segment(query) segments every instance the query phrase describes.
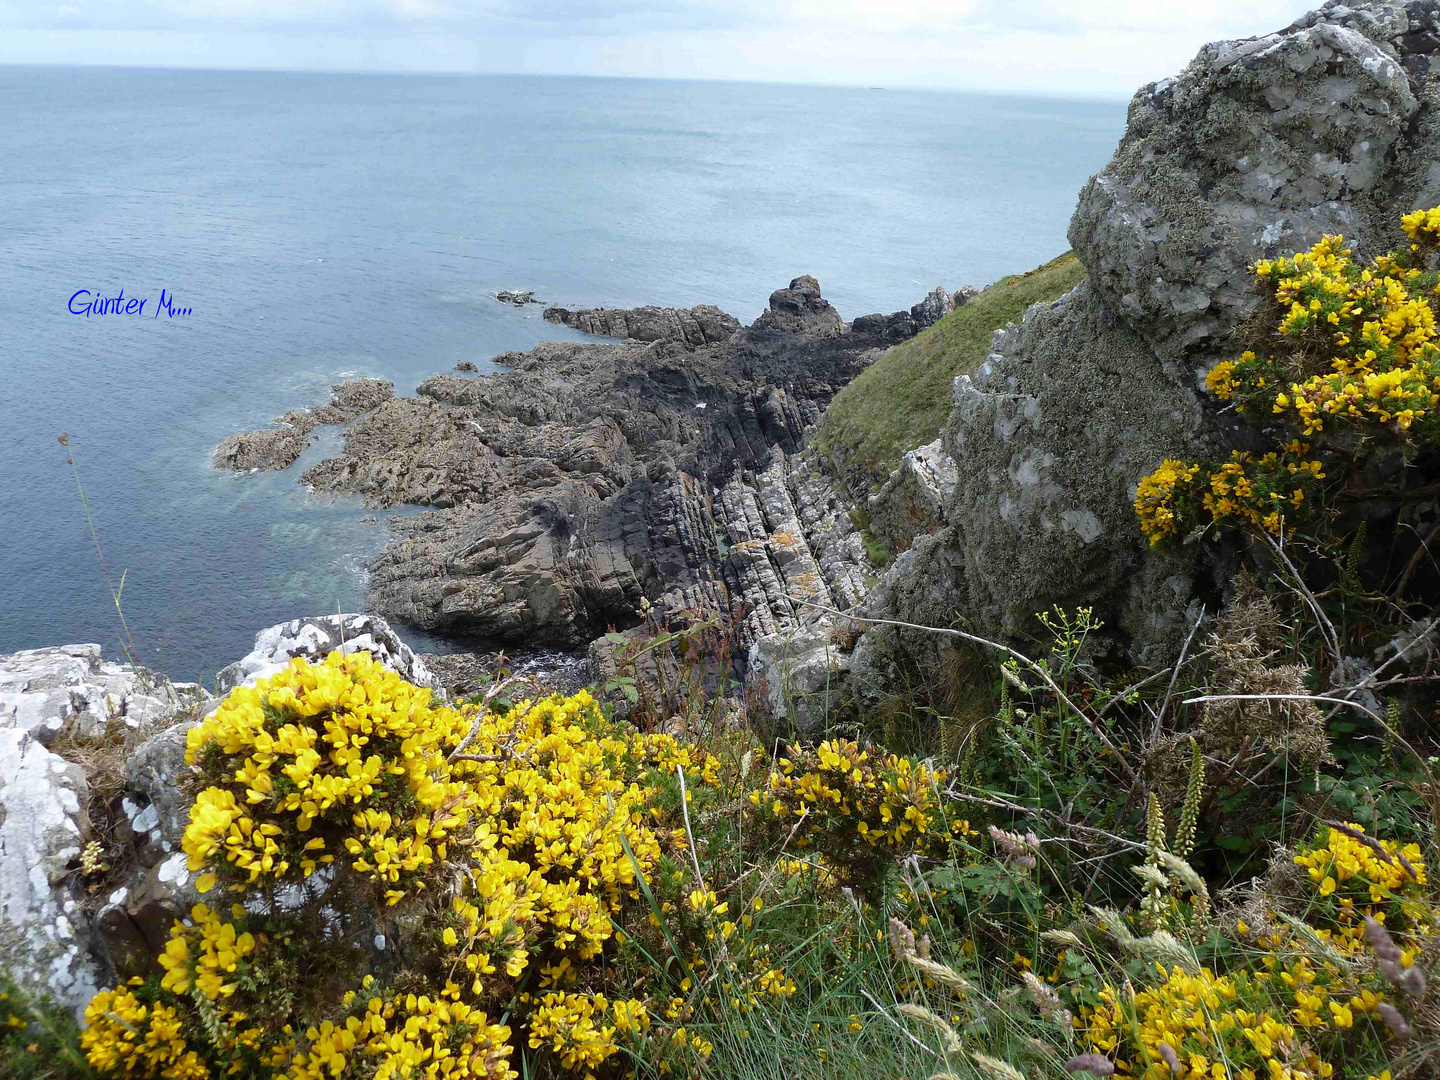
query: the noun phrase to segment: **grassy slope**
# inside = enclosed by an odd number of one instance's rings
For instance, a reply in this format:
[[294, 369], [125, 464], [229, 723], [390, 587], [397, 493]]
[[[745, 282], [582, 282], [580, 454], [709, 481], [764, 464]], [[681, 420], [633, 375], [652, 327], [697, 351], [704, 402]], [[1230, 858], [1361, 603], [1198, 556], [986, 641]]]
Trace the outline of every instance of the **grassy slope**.
[[1083, 265], [1069, 252], [1025, 274], [1002, 279], [916, 337], [890, 349], [834, 398], [816, 434], [816, 444], [828, 460], [836, 455], [848, 463], [847, 475], [864, 474], [877, 489], [907, 451], [935, 440], [949, 413], [953, 378], [976, 367], [988, 352], [994, 330], [1011, 321], [1018, 321], [1030, 304], [1060, 297], [1086, 276]]

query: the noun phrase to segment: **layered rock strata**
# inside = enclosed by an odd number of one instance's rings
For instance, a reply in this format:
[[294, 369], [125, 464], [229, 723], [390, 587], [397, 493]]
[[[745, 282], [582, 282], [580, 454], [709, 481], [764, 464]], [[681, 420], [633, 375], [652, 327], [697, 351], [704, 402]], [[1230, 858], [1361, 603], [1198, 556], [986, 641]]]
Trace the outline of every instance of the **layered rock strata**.
[[[552, 321], [624, 337], [620, 342], [549, 342], [495, 359], [502, 372], [475, 379], [447, 373], [425, 381], [414, 398], [388, 398], [346, 428], [343, 454], [312, 466], [301, 479], [317, 491], [358, 493], [372, 507], [417, 503], [433, 512], [392, 520], [390, 544], [371, 567], [370, 598], [375, 609], [417, 626], [501, 645], [583, 647], [610, 629], [675, 618], [721, 618], [737, 657], [745, 657], [757, 640], [851, 608], [863, 599], [870, 568], [840, 492], [801, 451], [806, 434], [834, 393], [877, 356], [884, 336], [848, 327], [811, 277], [799, 277], [772, 295], [767, 310], [748, 329], [715, 308], [549, 311]], [[951, 302], [942, 288], [917, 306], [932, 314]]]

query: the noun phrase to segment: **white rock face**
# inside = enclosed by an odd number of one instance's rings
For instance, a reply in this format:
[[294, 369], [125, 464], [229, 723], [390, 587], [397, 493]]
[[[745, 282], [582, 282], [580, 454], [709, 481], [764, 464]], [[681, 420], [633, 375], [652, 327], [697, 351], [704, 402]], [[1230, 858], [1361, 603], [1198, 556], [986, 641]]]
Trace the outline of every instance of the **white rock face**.
[[174, 708], [178, 696], [189, 697], [198, 691], [192, 684], [172, 684], [162, 676], [141, 670], [138, 674], [127, 665], [104, 661], [98, 644], [79, 644], [27, 650], [0, 657], [0, 727], [12, 727], [29, 732], [47, 744], [64, 727], [80, 739], [102, 737], [110, 720], [121, 720], [129, 729], [140, 730]]
[[47, 993], [59, 1003], [80, 1008], [96, 990], [98, 972], [87, 951], [88, 928], [73, 921], [78, 907], [65, 888], [71, 862], [79, 857], [88, 828], [82, 811], [89, 794], [83, 769], [47, 751], [29, 732], [13, 725], [0, 730], [0, 966], [26, 989]]
[[440, 683], [383, 618], [374, 615], [353, 613], [302, 618], [270, 627], [257, 633], [253, 650], [241, 660], [222, 669], [218, 676], [218, 686], [222, 695], [240, 685], [251, 685], [280, 671], [292, 658], [302, 657], [313, 663], [321, 662], [330, 652], [338, 650], [346, 654], [358, 651], [369, 651], [375, 659], [416, 685], [429, 687], [438, 695], [444, 693]]
[[829, 707], [839, 699], [845, 676], [850, 666], [850, 656], [834, 640], [832, 627], [824, 623], [816, 623], [786, 632], [770, 634], [760, 638], [752, 645], [748, 657], [749, 677], [752, 682], [763, 680], [772, 720], [780, 724], [790, 721], [802, 732], [813, 733], [823, 726]]
[[84, 845], [91, 839], [87, 810], [89, 791], [84, 770], [47, 749], [62, 734], [79, 742], [102, 739], [113, 723], [137, 733], [166, 722], [174, 710], [202, 700], [204, 692], [189, 684], [176, 685], [153, 673], [102, 660], [98, 644], [80, 644], [24, 651], [0, 657], [0, 966], [24, 987], [48, 994], [59, 1003], [80, 1009], [88, 1001], [103, 974], [89, 952], [90, 927], [69, 886]]

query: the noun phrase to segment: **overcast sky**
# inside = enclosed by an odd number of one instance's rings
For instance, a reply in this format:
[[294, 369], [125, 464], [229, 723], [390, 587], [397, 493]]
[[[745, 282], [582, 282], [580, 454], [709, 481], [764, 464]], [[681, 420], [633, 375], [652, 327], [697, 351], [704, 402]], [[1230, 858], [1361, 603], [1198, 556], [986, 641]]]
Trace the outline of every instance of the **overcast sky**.
[[1139, 85], [1175, 72], [1207, 41], [1266, 33], [1284, 26], [1320, 0], [723, 0], [60, 0], [0, 0], [0, 62], [370, 71], [583, 74], [951, 88], [1094, 96], [1128, 96]]

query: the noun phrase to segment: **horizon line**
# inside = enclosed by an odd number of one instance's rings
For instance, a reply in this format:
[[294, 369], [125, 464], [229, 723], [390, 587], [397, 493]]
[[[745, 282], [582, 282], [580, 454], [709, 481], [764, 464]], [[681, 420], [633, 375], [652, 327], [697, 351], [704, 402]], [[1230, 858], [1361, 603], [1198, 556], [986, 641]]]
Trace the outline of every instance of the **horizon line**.
[[78, 61], [68, 62], [12, 60], [0, 59], [0, 68], [44, 68], [68, 70], [102, 70], [148, 72], [185, 72], [205, 74], [257, 74], [356, 77], [363, 76], [406, 78], [502, 78], [581, 79], [641, 82], [762, 86], [990, 96], [995, 97], [1100, 104], [1127, 103], [1133, 95], [1078, 91], [1064, 92], [1020, 92], [1003, 89], [930, 85], [881, 85], [858, 83], [611, 74], [504, 71], [437, 71], [418, 69], [317, 68], [285, 67], [219, 67], [211, 65], [106, 63]]

